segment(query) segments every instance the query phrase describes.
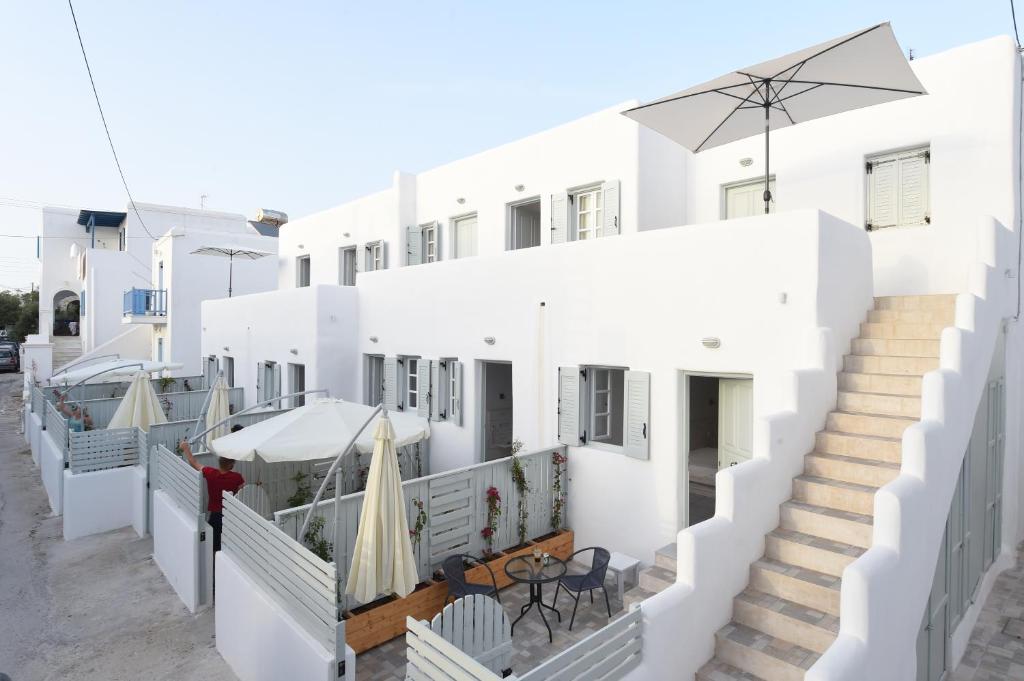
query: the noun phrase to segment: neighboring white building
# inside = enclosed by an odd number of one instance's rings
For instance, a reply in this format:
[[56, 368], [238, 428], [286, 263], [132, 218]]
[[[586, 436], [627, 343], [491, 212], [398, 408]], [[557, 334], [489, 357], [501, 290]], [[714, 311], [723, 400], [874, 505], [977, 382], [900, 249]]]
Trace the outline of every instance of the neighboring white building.
[[[506, 455], [514, 437], [533, 450], [558, 442], [570, 445], [568, 518], [579, 546], [602, 545], [652, 563], [656, 549], [677, 542], [679, 571], [672, 586], [645, 602], [643, 663], [631, 679], [689, 678], [713, 656], [754, 665], [783, 663], [730, 651], [735, 641], [714, 641], [733, 616], [733, 596], [751, 587], [796, 602], [811, 585], [775, 583], [750, 565], [779, 542], [791, 499], [818, 509], [821, 528], [846, 513], [862, 524], [841, 542], [850, 549], [839, 568], [796, 546], [809, 528], [772, 560], [833, 576], [816, 612], [842, 618], [801, 662], [810, 679], [911, 678], [916, 663], [929, 680], [959, 660], [993, 575], [1008, 564], [1024, 533], [1021, 452], [1024, 374], [1019, 309], [1021, 66], [1013, 42], [1003, 36], [912, 62], [929, 95], [821, 119], [773, 133], [774, 215], [757, 215], [764, 140], [749, 138], [695, 156], [619, 114], [629, 103], [417, 175], [396, 173], [389, 189], [293, 222], [281, 229], [278, 291], [203, 303], [202, 355], [231, 360], [235, 384], [266, 399], [300, 387], [431, 416], [432, 473]], [[853, 445], [874, 446], [896, 448], [896, 458], [863, 471]], [[804, 636], [798, 622], [759, 623], [787, 643]], [[950, 503], [950, 528], [975, 527], [973, 545], [945, 534]], [[987, 439], [994, 444], [972, 454], [974, 473], [960, 467], [964, 450]], [[885, 298], [872, 311], [873, 297], [960, 294], [959, 298]], [[970, 505], [957, 495], [963, 486], [977, 485]], [[953, 604], [939, 615], [936, 603], [948, 596]]]

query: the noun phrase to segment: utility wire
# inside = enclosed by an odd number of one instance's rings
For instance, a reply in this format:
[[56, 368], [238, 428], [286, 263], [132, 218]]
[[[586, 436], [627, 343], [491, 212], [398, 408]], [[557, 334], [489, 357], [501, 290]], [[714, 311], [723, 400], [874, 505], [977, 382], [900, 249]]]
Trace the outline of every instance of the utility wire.
[[152, 240], [157, 240], [149, 230], [136, 207], [127, 182], [114, 145], [100, 100], [82, 38], [73, 6], [72, 0], [68, 0], [69, 7], [73, 20], [76, 33], [94, 96], [113, 157], [133, 210], [138, 218], [142, 227]]

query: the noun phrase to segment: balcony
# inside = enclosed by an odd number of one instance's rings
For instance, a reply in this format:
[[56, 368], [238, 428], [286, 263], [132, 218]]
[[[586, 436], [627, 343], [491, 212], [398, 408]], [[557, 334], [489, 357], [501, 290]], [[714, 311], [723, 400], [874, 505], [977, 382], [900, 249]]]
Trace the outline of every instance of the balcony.
[[138, 323], [161, 324], [166, 323], [166, 289], [132, 289], [124, 292], [123, 305], [123, 316], [122, 323]]

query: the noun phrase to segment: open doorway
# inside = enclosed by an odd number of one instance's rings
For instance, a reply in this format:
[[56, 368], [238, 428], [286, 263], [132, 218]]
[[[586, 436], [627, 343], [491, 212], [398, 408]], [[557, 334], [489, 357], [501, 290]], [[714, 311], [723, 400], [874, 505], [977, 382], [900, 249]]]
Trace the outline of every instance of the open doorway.
[[686, 491], [686, 525], [693, 525], [714, 516], [716, 499], [715, 478], [718, 470], [750, 459], [752, 454], [753, 402], [752, 379], [747, 377], [696, 375], [686, 375], [688, 398], [685, 403]]
[[513, 397], [512, 364], [507, 362], [483, 361], [481, 365], [482, 425], [484, 462], [510, 456], [513, 436]]
[[540, 246], [541, 203], [539, 197], [508, 205], [508, 231], [507, 242], [508, 250], [516, 250]]

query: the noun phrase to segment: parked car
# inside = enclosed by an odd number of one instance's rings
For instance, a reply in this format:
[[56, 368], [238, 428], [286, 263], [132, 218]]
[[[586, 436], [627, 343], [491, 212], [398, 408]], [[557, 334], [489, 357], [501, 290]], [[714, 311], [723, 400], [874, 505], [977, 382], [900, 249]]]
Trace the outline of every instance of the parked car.
[[0, 371], [8, 371], [15, 372], [19, 370], [19, 358], [17, 353], [8, 346], [2, 346], [0, 349]]

